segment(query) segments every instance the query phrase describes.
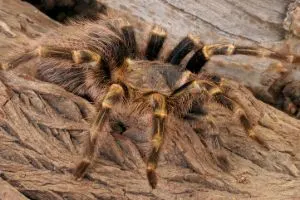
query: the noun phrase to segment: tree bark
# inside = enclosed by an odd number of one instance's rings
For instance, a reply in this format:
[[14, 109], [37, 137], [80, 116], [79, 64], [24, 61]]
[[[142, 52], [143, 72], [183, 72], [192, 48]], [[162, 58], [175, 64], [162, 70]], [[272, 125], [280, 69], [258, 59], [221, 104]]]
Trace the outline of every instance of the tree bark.
[[[145, 160], [149, 152], [151, 136], [151, 113], [140, 116], [122, 105], [115, 110], [101, 137], [102, 144], [99, 150], [99, 158], [83, 179], [76, 182], [71, 173], [81, 157], [84, 142], [88, 136], [89, 122], [95, 112], [95, 107], [85, 100], [52, 84], [41, 82], [24, 73], [34, 67], [29, 64], [27, 68], [0, 72], [0, 103], [1, 107], [0, 134], [0, 199], [10, 199], [9, 195], [17, 199], [193, 199], [280, 199], [300, 199], [300, 181], [299, 177], [300, 161], [300, 125], [298, 120], [256, 99], [248, 89], [234, 81], [228, 81], [229, 95], [243, 107], [254, 125], [254, 131], [266, 144], [267, 148], [248, 137], [239, 120], [232, 116], [230, 111], [213, 103], [206, 106], [208, 115], [195, 122], [183, 120], [171, 115], [167, 122], [165, 142], [157, 171], [159, 176], [157, 189], [151, 190], [147, 182], [145, 171]], [[34, 37], [29, 34], [24, 34], [17, 24], [15, 8], [21, 13], [26, 11], [26, 16], [33, 21], [27, 26], [42, 27], [44, 31], [40, 35], [62, 26], [52, 21], [38, 12], [34, 12], [34, 8], [18, 1], [0, 2], [0, 11], [5, 17], [0, 18], [7, 26], [1, 26], [0, 41], [2, 57], [9, 56], [9, 51], [16, 48], [28, 49], [32, 46], [31, 42], [38, 40], [40, 36]], [[125, 11], [131, 10], [135, 16], [143, 17], [144, 23], [131, 16], [126, 16], [135, 23], [143, 25], [143, 31], [147, 31], [147, 19], [152, 17], [159, 22], [172, 24], [176, 18], [183, 22], [170, 25], [176, 30], [176, 25], [187, 31], [187, 27], [197, 30], [201, 27], [205, 30], [199, 20], [193, 21], [176, 3], [175, 8], [166, 1], [157, 1], [153, 8], [151, 3], [139, 6], [140, 1], [132, 2], [121, 1], [122, 6], [116, 1], [107, 1], [108, 6]], [[257, 7], [239, 5], [238, 13], [255, 13], [263, 19], [271, 20], [278, 24], [283, 20], [287, 1], [269, 1], [272, 6], [257, 4]], [[258, 33], [254, 30], [252, 35], [246, 35], [244, 41], [249, 43], [253, 41], [266, 42], [282, 40], [282, 29], [268, 27]], [[220, 32], [206, 22], [206, 26], [211, 28], [216, 36], [201, 32], [207, 38], [206, 43], [210, 39], [215, 42], [223, 30], [229, 33], [227, 39], [238, 39], [232, 36], [236, 30], [228, 30], [230, 19], [219, 24]], [[227, 157], [228, 165], [221, 162], [216, 151], [210, 149], [211, 138], [220, 137], [220, 151]], [[240, 22], [247, 25], [245, 32], [263, 27], [263, 22], [257, 20], [254, 24]], [[212, 133], [207, 130], [208, 118], [216, 123], [219, 131]], [[170, 40], [176, 42], [178, 38], [186, 34], [178, 31], [169, 31]], [[125, 132], [120, 133], [112, 126], [120, 122], [126, 126]], [[267, 66], [274, 61], [263, 59], [257, 64]], [[215, 12], [209, 8], [203, 15], [209, 17]], [[201, 8], [200, 4], [187, 3], [190, 7]], [[217, 9], [220, 16], [225, 16], [225, 5], [223, 10]], [[226, 66], [220, 74], [231, 74]], [[237, 62], [236, 67], [243, 66], [242, 59]], [[251, 62], [252, 58], [247, 58], [247, 66]], [[160, 9], [166, 11], [162, 17]], [[254, 9], [246, 12], [243, 8]], [[143, 12], [143, 16], [133, 12]], [[223, 62], [228, 62], [223, 58], [218, 58]], [[215, 59], [206, 69], [213, 65]], [[15, 33], [13, 38], [9, 32]], [[262, 12], [259, 8], [267, 12]]]

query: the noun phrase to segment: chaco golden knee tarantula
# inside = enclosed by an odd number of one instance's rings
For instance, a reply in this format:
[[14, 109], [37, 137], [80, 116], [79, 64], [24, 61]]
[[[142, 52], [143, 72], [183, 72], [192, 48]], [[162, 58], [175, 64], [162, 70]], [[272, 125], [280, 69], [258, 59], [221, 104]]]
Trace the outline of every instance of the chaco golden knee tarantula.
[[[89, 22], [83, 25], [76, 25], [66, 34], [59, 34], [52, 40], [33, 51], [25, 54], [14, 60], [10, 64], [15, 66], [36, 56], [40, 57], [37, 73], [37, 77], [42, 80], [57, 84], [78, 95], [86, 97], [99, 104], [99, 108], [90, 128], [90, 139], [85, 151], [85, 156], [76, 167], [74, 175], [78, 178], [82, 177], [96, 156], [95, 146], [102, 127], [109, 117], [111, 111], [115, 105], [120, 103], [129, 104], [135, 109], [152, 112], [152, 125], [153, 129], [152, 150], [147, 161], [147, 177], [152, 188], [156, 188], [157, 180], [155, 172], [164, 138], [164, 129], [169, 112], [181, 118], [187, 113], [194, 103], [205, 103], [208, 99], [212, 99], [231, 110], [238, 118], [250, 137], [262, 143], [252, 130], [253, 126], [243, 109], [227, 95], [224, 85], [227, 80], [214, 76], [205, 77], [197, 75], [206, 62], [214, 55], [226, 55], [241, 54], [257, 56], [266, 56], [287, 61], [292, 61], [297, 58], [280, 54], [262, 49], [238, 46], [230, 44], [220, 44], [204, 45], [196, 38], [190, 35], [182, 39], [170, 52], [165, 60], [157, 60], [167, 36], [166, 32], [158, 26], [153, 26], [145, 50], [140, 50], [137, 43], [134, 29], [130, 24], [122, 20], [108, 20], [93, 23]], [[185, 66], [179, 65], [188, 54], [192, 55]]]

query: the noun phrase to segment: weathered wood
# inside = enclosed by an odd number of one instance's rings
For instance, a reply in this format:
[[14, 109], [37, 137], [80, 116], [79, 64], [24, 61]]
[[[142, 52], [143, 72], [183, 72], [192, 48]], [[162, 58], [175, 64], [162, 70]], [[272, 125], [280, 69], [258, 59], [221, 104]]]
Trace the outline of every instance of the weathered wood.
[[5, 181], [0, 178], [0, 199], [3, 200], [29, 200], [19, 192], [12, 186]]
[[[144, 161], [149, 150], [151, 130], [149, 126], [151, 116], [148, 112], [143, 116], [131, 112], [129, 108], [121, 106], [114, 111], [110, 125], [121, 121], [127, 129], [122, 135], [108, 125], [104, 132], [98, 161], [83, 180], [75, 181], [71, 173], [81, 156], [82, 145], [88, 134], [88, 119], [92, 117], [95, 108], [85, 100], [67, 92], [55, 85], [40, 82], [27, 75], [19, 75], [33, 68], [28, 62], [28, 68], [7, 72], [0, 72], [0, 103], [1, 107], [0, 134], [0, 176], [7, 186], [8, 183], [29, 199], [191, 199], [280, 199], [300, 199], [299, 189], [300, 185], [299, 173], [300, 165], [300, 128], [299, 121], [258, 100], [244, 87], [233, 81], [229, 81], [230, 94], [247, 112], [255, 125], [254, 132], [265, 141], [269, 148], [265, 148], [248, 137], [238, 120], [233, 117], [231, 112], [214, 104], [208, 105], [209, 118], [215, 121], [220, 131], [213, 133], [207, 132], [204, 119], [191, 126], [191, 122], [178, 119], [173, 116], [167, 121], [166, 138], [158, 169], [159, 181], [157, 190], [151, 190], [147, 182]], [[34, 45], [29, 43], [38, 40], [40, 36], [34, 38], [29, 34], [23, 34], [22, 29], [11, 28], [11, 24], [18, 24], [13, 11], [15, 7], [30, 17], [37, 15], [29, 25], [34, 24], [44, 28], [44, 33], [62, 27], [46, 18], [38, 17], [44, 15], [34, 13], [34, 8], [15, 0], [4, 4], [0, 0], [0, 13], [5, 13], [6, 18], [0, 18], [17, 37], [10, 37], [1, 31], [0, 36], [1, 54], [6, 58], [12, 48], [30, 49]], [[124, 1], [121, 10], [126, 12], [130, 9], [144, 13], [144, 19], [151, 16], [162, 23], [172, 23], [172, 19], [184, 20], [178, 26], [195, 28], [200, 27], [190, 17], [186, 18], [182, 11], [177, 9], [179, 2], [175, 1], [175, 8], [164, 1], [144, 2], [144, 7], [139, 7], [140, 2]], [[263, 1], [269, 3], [264, 6], [262, 2], [253, 0], [253, 4], [241, 7], [251, 8], [256, 5], [252, 11], [276, 23], [283, 19], [287, 1]], [[209, 148], [211, 134], [218, 134], [221, 140], [221, 148], [227, 157], [229, 164], [228, 171], [223, 171], [221, 163], [216, 154], [212, 154]], [[281, 40], [283, 36], [279, 34], [283, 29], [270, 33], [276, 29], [270, 28], [260, 32], [248, 39], [240, 41], [252, 44], [251, 40], [268, 42]], [[277, 61], [264, 59], [257, 61], [247, 57], [238, 57], [233, 72], [239, 66], [254, 65], [265, 66], [265, 71]], [[200, 33], [206, 37], [205, 42], [219, 41], [219, 33], [215, 28], [206, 24], [211, 30]], [[186, 34], [177, 28], [169, 33], [170, 46], [180, 37]], [[225, 16], [226, 12], [205, 9], [205, 16], [210, 17], [213, 12], [221, 16]], [[227, 32], [236, 34], [223, 24], [234, 21], [230, 18], [218, 25]], [[231, 60], [218, 57], [209, 64], [227, 62]], [[230, 68], [220, 68], [220, 74], [233, 74]], [[129, 15], [132, 21], [147, 31], [147, 27]], [[256, 24], [258, 29], [263, 27], [258, 23], [248, 24], [248, 29], [253, 30]], [[201, 3], [197, 4], [187, 1], [187, 5], [200, 9]], [[118, 1], [107, 1], [109, 6], [120, 5]], [[252, 84], [256, 84], [259, 89], [262, 83], [245, 79]], [[164, 18], [154, 16], [161, 12], [164, 8]], [[263, 12], [258, 9], [265, 10], [273, 9], [273, 11]], [[266, 13], [271, 13], [272, 17], [268, 18]], [[0, 184], [0, 192], [5, 184]], [[232, 40], [229, 33], [227, 40]], [[261, 72], [253, 70], [256, 75]], [[254, 40], [260, 36], [262, 40]], [[171, 27], [178, 27], [174, 23]], [[220, 31], [220, 35], [226, 35]], [[40, 19], [44, 20], [41, 24]]]
[[183, 2], [179, 1], [163, 0], [156, 0], [152, 1], [142, 0], [127, 0], [123, 1], [111, 0], [103, 0], [102, 2], [108, 5], [108, 7], [131, 14], [146, 22], [161, 24], [167, 29], [170, 34], [182, 37], [189, 33], [194, 33], [200, 37], [205, 43], [215, 42], [226, 39], [232, 41], [247, 41], [250, 43], [280, 41], [284, 36], [284, 30], [282, 26], [283, 19], [285, 18], [287, 6], [294, 0], [275, 0], [259, 1], [255, 0], [247, 1], [223, 0], [211, 1], [207, 0], [203, 1], [198, 1], [188, 0]]
[[39, 11], [28, 3], [26, 2], [16, 0], [10, 1], [0, 0], [0, 43], [1, 61], [5, 59], [6, 56], [10, 55], [10, 52], [8, 50], [21, 48], [21, 49], [25, 50], [40, 37], [51, 30], [60, 26], [59, 23], [52, 20], [48, 17], [44, 15]]

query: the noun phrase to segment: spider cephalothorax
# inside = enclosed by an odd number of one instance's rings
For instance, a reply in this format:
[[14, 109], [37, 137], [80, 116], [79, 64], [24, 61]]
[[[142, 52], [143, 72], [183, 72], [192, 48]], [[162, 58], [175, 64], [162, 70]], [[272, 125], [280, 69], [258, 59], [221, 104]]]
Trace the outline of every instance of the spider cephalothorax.
[[[256, 136], [252, 129], [252, 124], [248, 119], [247, 115], [239, 105], [227, 95], [225, 88], [226, 83], [224, 79], [212, 76], [205, 77], [197, 74], [205, 63], [209, 60], [211, 56], [219, 54], [224, 55], [240, 54], [266, 56], [284, 60], [296, 60], [291, 56], [285, 56], [267, 50], [236, 46], [229, 44], [204, 45], [197, 39], [191, 36], [184, 38], [169, 54], [164, 61], [156, 61], [166, 38], [166, 32], [158, 26], [153, 26], [145, 51], [140, 51], [137, 44], [133, 27], [123, 20], [112, 20], [114, 21], [97, 22], [71, 27], [67, 35], [55, 35], [54, 39], [33, 51], [23, 55], [13, 61], [10, 65], [17, 65], [38, 55], [41, 59], [38, 64], [37, 78], [57, 84], [72, 92], [90, 99], [100, 106], [91, 126], [89, 144], [86, 148], [86, 154], [75, 170], [75, 176], [79, 178], [83, 176], [87, 168], [92, 162], [95, 157], [95, 148], [98, 136], [111, 111], [115, 105], [125, 103], [133, 106], [132, 109], [138, 109], [144, 112], [152, 112], [152, 125], [153, 129], [152, 150], [147, 161], [147, 174], [150, 185], [155, 188], [157, 183], [155, 171], [162, 145], [166, 118], [170, 112], [180, 118], [186, 115], [192, 106], [196, 104], [200, 105], [211, 100], [215, 100], [229, 109], [238, 117], [250, 137], [263, 144], [262, 140]], [[188, 53], [194, 53], [184, 67], [179, 64]]]

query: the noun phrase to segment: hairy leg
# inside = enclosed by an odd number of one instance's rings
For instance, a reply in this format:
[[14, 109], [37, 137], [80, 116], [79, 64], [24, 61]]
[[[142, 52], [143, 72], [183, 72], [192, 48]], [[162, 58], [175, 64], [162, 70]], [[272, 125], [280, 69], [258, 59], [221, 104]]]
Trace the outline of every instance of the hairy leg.
[[90, 137], [88, 145], [86, 146], [84, 158], [82, 160], [77, 166], [75, 170], [74, 176], [77, 178], [81, 178], [94, 159], [96, 150], [97, 142], [98, 137], [104, 124], [105, 123], [110, 111], [116, 104], [121, 103], [124, 96], [124, 90], [122, 86], [118, 84], [112, 84], [110, 87], [101, 104], [101, 107], [98, 112], [92, 124], [90, 131]]
[[199, 47], [200, 42], [199, 39], [191, 35], [188, 35], [188, 36], [182, 39], [174, 48], [167, 57], [166, 62], [170, 63], [174, 65], [179, 65], [183, 58], [190, 52], [194, 49], [198, 47]]
[[243, 126], [249, 137], [255, 140], [266, 148], [268, 148], [268, 147], [264, 140], [256, 134], [253, 130], [254, 125], [252, 124], [244, 110], [241, 106], [227, 95], [222, 88], [222, 80], [217, 81], [217, 83], [209, 80], [195, 80], [185, 84], [179, 88], [175, 90], [171, 96], [171, 98], [175, 98], [181, 95], [194, 94], [202, 95], [214, 100], [223, 106], [227, 108], [233, 112], [234, 117], [238, 118], [241, 123]]
[[156, 25], [152, 29], [145, 52], [145, 58], [151, 61], [157, 59], [159, 55], [159, 53], [164, 43], [167, 36], [166, 31], [160, 27]]
[[299, 57], [292, 55], [284, 55], [267, 49], [243, 46], [238, 46], [231, 44], [214, 44], [210, 45], [204, 45], [196, 51], [192, 57], [191, 57], [186, 66], [186, 70], [187, 69], [194, 73], [198, 73], [210, 58], [215, 55], [248, 55], [262, 57], [267, 57], [277, 59], [281, 61], [292, 63], [299, 63], [300, 61], [300, 57]]
[[156, 93], [151, 95], [150, 94], [150, 98], [152, 109], [153, 107], [153, 131], [152, 142], [153, 148], [147, 162], [147, 175], [149, 183], [153, 189], [154, 188], [155, 188], [157, 184], [157, 179], [155, 169], [157, 168], [158, 158], [159, 160], [159, 155], [164, 139], [164, 131], [165, 119], [167, 116], [166, 100], [164, 96], [160, 94]]

